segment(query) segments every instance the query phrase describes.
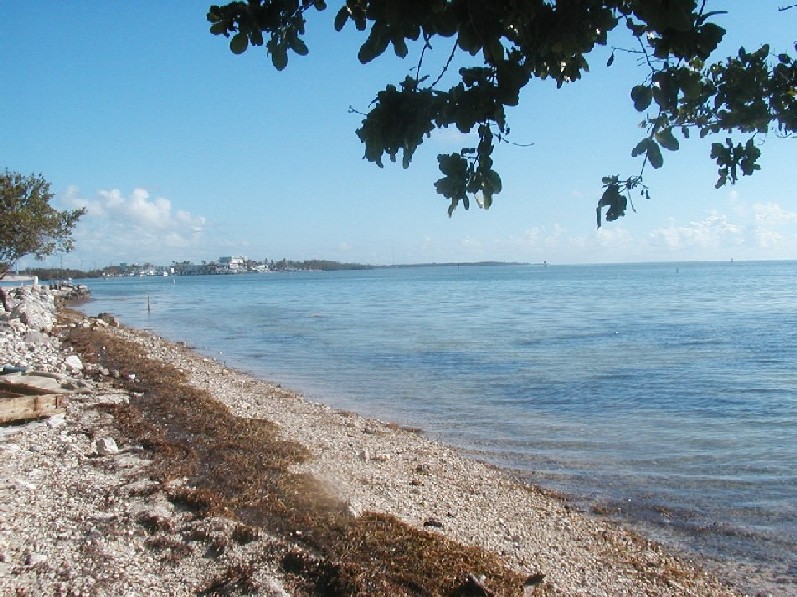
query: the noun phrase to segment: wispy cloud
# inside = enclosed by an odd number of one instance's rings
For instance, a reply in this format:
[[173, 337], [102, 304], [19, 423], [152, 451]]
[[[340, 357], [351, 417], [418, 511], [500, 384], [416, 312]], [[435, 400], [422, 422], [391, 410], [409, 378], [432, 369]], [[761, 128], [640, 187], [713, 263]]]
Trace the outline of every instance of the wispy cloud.
[[722, 247], [737, 246], [744, 243], [745, 226], [732, 223], [726, 215], [714, 212], [700, 221], [693, 221], [683, 225], [672, 223], [668, 226], [653, 230], [649, 236], [653, 246], [657, 246], [670, 251], [680, 251], [686, 249], [716, 249]]
[[460, 245], [467, 258], [542, 261], [572, 263], [726, 259], [733, 257], [740, 259], [793, 259], [797, 254], [797, 211], [789, 211], [776, 202], [737, 205], [732, 214], [716, 211], [707, 212], [702, 218], [684, 222], [673, 218], [667, 225], [648, 230], [642, 230], [632, 216], [626, 221], [613, 223], [588, 232], [581, 230], [577, 231], [560, 224], [528, 228], [521, 233], [488, 240], [477, 236], [466, 237]]
[[797, 212], [791, 212], [784, 209], [777, 203], [771, 202], [763, 204], [757, 204], [753, 205], [754, 223], [754, 234], [757, 245], [763, 249], [777, 250], [782, 247], [789, 247], [793, 249], [797, 243]]
[[784, 209], [777, 203], [773, 202], [762, 204], [754, 204], [753, 209], [755, 220], [757, 225], [768, 226], [791, 223], [797, 223], [797, 212], [791, 212]]
[[712, 212], [702, 220], [680, 225], [674, 223], [652, 231], [649, 236], [651, 246], [671, 253], [696, 252], [707, 257], [718, 254], [718, 251], [729, 251], [742, 250], [744, 254], [756, 259], [779, 258], [793, 258], [797, 249], [797, 212], [789, 211], [776, 202], [754, 203], [736, 211], [736, 215], [732, 217], [718, 212]]

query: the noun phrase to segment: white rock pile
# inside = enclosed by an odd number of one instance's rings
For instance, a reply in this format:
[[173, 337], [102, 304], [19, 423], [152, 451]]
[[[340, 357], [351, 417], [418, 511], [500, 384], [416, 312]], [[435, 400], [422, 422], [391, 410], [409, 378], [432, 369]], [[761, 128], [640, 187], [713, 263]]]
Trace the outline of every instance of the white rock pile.
[[[9, 291], [9, 312], [0, 311], [0, 360], [7, 372], [1, 377], [24, 383], [26, 379], [50, 379], [56, 386], [73, 389], [66, 413], [41, 420], [0, 426], [0, 595], [118, 596], [193, 595], [212, 586], [216, 579], [230, 577], [228, 584], [235, 587], [236, 578], [227, 572], [237, 570], [259, 550], [267, 550], [274, 540], [264, 534], [245, 544], [232, 540], [239, 524], [219, 517], [198, 519], [176, 508], [165, 496], [172, 487], [162, 487], [150, 480], [140, 446], [123, 444], [115, 434], [112, 416], [96, 406], [129, 402], [128, 394], [102, 381], [102, 371], [94, 364], [82, 362], [58, 341], [55, 309], [57, 294], [44, 287]], [[259, 595], [286, 595], [276, 570], [266, 562], [240, 585]], [[94, 318], [78, 325], [108, 325]]]
[[43, 286], [29, 286], [6, 290], [6, 301], [10, 311], [6, 312], [0, 306], [0, 367], [21, 369], [35, 369], [48, 372], [67, 373], [68, 367], [59, 356], [59, 343], [51, 334], [56, 322], [55, 311], [55, 292]]

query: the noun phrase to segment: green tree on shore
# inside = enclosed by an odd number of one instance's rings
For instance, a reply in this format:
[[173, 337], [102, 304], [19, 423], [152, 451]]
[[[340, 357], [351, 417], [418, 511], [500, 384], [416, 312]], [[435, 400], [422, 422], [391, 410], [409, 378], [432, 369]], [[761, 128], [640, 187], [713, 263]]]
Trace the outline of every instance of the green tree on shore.
[[[734, 55], [720, 60], [711, 59], [726, 31], [712, 20], [720, 11], [706, 11], [705, 0], [401, 0], [348, 0], [339, 3], [334, 23], [336, 30], [352, 25], [366, 36], [357, 57], [365, 65], [391, 48], [399, 59], [412, 55], [411, 67], [405, 79], [378, 92], [356, 133], [365, 146], [365, 158], [381, 167], [385, 156], [408, 167], [418, 146], [436, 129], [452, 127], [471, 136], [474, 142], [455, 153], [437, 155], [441, 176], [434, 188], [449, 201], [449, 216], [460, 204], [467, 210], [473, 201], [486, 210], [503, 186], [492, 159], [495, 144], [510, 142], [507, 108], [518, 105], [522, 89], [533, 80], [551, 80], [559, 87], [578, 81], [589, 68], [587, 58], [599, 46], [609, 46], [610, 36], [630, 41], [630, 48], [614, 48], [607, 64], [611, 67], [617, 53], [632, 52], [645, 65], [644, 78], [629, 91], [632, 104], [643, 116], [644, 135], [630, 153], [641, 160], [640, 170], [632, 176], [608, 175], [602, 179], [604, 190], [596, 208], [599, 227], [604, 207], [607, 221], [623, 216], [633, 193], [649, 194], [643, 179], [645, 167], [660, 168], [664, 164], [663, 150], [676, 151], [690, 135], [718, 137], [709, 154], [718, 167], [717, 188], [759, 170], [760, 140], [767, 132], [792, 137], [797, 123], [797, 62], [791, 54], [772, 55], [768, 44], [749, 52], [743, 47]], [[209, 7], [210, 33], [228, 37], [231, 51], [240, 55], [250, 46], [264, 46], [276, 70], [286, 68], [290, 53], [306, 55], [305, 26], [312, 13], [327, 9], [326, 0], [252, 0]], [[443, 66], [435, 70], [427, 66], [434, 49], [443, 51]]]
[[73, 247], [72, 231], [81, 216], [85, 213], [85, 209], [60, 211], [49, 205], [53, 195], [50, 191], [50, 183], [40, 175], [24, 175], [6, 170], [0, 177], [0, 281], [17, 260], [26, 255], [34, 255], [38, 260], [59, 251], [70, 251]]

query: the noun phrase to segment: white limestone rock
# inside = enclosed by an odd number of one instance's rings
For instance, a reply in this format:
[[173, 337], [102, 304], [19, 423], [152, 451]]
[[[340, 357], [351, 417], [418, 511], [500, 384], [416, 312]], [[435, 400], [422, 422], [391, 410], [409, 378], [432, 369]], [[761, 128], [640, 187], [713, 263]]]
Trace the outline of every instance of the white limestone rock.
[[100, 438], [95, 441], [95, 450], [99, 456], [103, 456], [114, 455], [119, 453], [119, 449], [114, 439], [110, 437]]
[[68, 355], [64, 361], [67, 367], [72, 370], [79, 371], [84, 368], [83, 364], [80, 358], [76, 355]]

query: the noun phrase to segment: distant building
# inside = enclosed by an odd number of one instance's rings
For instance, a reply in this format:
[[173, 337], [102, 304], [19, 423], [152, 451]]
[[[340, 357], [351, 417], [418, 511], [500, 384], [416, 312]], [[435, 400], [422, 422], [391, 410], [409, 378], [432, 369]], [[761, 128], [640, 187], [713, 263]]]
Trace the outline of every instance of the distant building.
[[218, 261], [220, 269], [232, 272], [241, 272], [246, 270], [246, 262], [249, 260], [243, 256], [221, 256]]

